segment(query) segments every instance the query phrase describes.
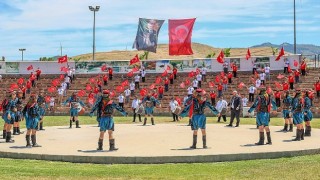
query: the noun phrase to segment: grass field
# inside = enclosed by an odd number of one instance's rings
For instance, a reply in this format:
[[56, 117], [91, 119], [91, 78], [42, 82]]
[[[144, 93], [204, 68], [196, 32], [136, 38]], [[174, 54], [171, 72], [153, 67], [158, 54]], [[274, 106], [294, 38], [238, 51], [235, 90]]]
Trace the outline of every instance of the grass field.
[[[270, 159], [231, 162], [213, 163], [181, 164], [164, 164], [142, 165], [110, 165], [88, 164], [83, 164], [59, 162], [28, 160], [4, 159], [0, 159], [0, 179], [320, 179], [320, 172], [318, 171], [320, 167], [320, 155], [311, 155], [309, 156], [302, 156], [290, 158]], [[68, 126], [68, 116], [50, 116], [45, 118], [45, 126]], [[80, 117], [81, 124], [96, 124], [96, 119], [85, 116]], [[132, 117], [115, 117], [116, 123], [120, 124], [131, 123]], [[156, 123], [171, 123], [172, 119], [168, 117], [156, 117]], [[282, 126], [284, 121], [280, 118], [271, 118], [271, 125]], [[241, 124], [255, 124], [254, 118], [241, 118]], [[312, 120], [312, 126], [316, 128], [320, 127], [319, 119]], [[210, 123], [216, 123], [216, 117], [210, 117], [206, 120]], [[188, 119], [185, 118], [179, 123], [186, 124]], [[4, 124], [1, 121], [0, 125]], [[24, 127], [24, 122], [21, 126]]]

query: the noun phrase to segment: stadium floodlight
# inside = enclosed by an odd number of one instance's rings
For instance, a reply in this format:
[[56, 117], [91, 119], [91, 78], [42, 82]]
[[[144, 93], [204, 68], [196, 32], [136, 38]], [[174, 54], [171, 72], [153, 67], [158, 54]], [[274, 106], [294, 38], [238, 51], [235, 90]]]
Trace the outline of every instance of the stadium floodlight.
[[96, 7], [90, 6], [89, 5], [89, 10], [92, 11], [93, 11], [94, 15], [93, 30], [93, 60], [95, 60], [95, 14], [98, 10], [99, 12], [100, 6], [94, 6]]
[[22, 52], [22, 62], [23, 60], [23, 55], [24, 53], [23, 52], [27, 49], [23, 48], [21, 48], [18, 50]]

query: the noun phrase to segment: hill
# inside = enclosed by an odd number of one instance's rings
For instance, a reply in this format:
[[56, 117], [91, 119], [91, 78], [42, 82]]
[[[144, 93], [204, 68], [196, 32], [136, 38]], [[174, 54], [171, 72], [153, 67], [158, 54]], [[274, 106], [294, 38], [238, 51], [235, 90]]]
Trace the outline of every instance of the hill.
[[[314, 54], [320, 54], [320, 46], [318, 46], [310, 44], [297, 44], [297, 54], [311, 55]], [[263, 43], [259, 45], [252, 46], [252, 48], [263, 47], [275, 47], [279, 49], [283, 46], [285, 51], [287, 52], [294, 53], [294, 45], [289, 43], [285, 43], [281, 45], [271, 44], [273, 43], [268, 42], [267, 43]]]
[[[194, 53], [193, 55], [179, 56], [169, 56], [168, 50], [168, 44], [159, 44], [157, 49], [157, 53], [149, 53], [149, 58], [147, 58], [151, 60], [160, 59], [184, 59], [205, 58], [209, 54], [213, 52], [216, 53], [215, 57], [217, 57], [221, 50], [221, 48], [216, 48], [208, 45], [197, 43], [193, 43], [192, 48]], [[137, 54], [143, 54], [143, 51], [132, 50], [128, 51], [122, 51], [116, 50], [118, 51], [102, 52], [96, 52], [95, 57], [96, 60], [129, 60]], [[272, 51], [269, 45], [266, 47], [260, 47], [250, 48], [251, 54], [253, 56], [267, 56], [272, 55]], [[230, 55], [232, 57], [245, 57], [248, 48], [231, 48]], [[81, 60], [92, 60], [92, 53], [87, 53], [89, 54], [84, 54], [72, 57], [75, 58], [81, 58]]]

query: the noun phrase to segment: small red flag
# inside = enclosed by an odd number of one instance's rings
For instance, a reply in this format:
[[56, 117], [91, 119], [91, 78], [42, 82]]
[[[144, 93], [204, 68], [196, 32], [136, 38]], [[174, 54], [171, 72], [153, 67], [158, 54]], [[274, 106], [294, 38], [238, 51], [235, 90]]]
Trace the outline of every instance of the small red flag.
[[136, 54], [135, 57], [130, 60], [130, 64], [129, 65], [135, 64], [140, 62], [140, 60], [138, 56], [138, 54]]
[[23, 84], [24, 80], [24, 78], [19, 78], [17, 82], [19, 83], [17, 84], [21, 84], [19, 85]]
[[292, 70], [290, 66], [288, 66], [288, 73], [292, 73]]
[[155, 81], [155, 83], [160, 84], [162, 82], [162, 78], [161, 77], [157, 77]]
[[93, 90], [92, 89], [92, 88], [88, 83], [86, 86], [86, 90], [89, 91]]
[[294, 60], [294, 66], [297, 67], [298, 67], [299, 64], [297, 60]]
[[246, 60], [249, 60], [251, 57], [251, 53], [249, 48], [248, 48], [246, 56]]
[[140, 71], [139, 70], [139, 68], [137, 67], [135, 67], [131, 70], [134, 72]]
[[68, 73], [68, 68], [66, 67], [61, 67], [60, 70], [61, 71], [66, 73], [67, 71]]
[[198, 68], [196, 68], [196, 74], [200, 74], [200, 69]]
[[183, 81], [180, 85], [181, 88], [185, 88], [185, 83]]
[[188, 76], [191, 78], [195, 76], [195, 72], [192, 71], [188, 73]]
[[185, 85], [188, 85], [186, 86], [190, 85], [190, 80], [188, 79], [185, 80]]
[[134, 72], [132, 71], [128, 72], [127, 75], [128, 77], [132, 77], [134, 74]]
[[178, 97], [175, 98], [175, 99], [178, 103], [180, 107], [181, 104], [182, 103], [180, 98]]
[[216, 85], [214, 83], [210, 81], [209, 83], [209, 87], [212, 88]]
[[281, 57], [285, 55], [284, 48], [282, 47], [280, 51], [278, 56], [277, 57], [275, 61], [279, 61]]
[[140, 95], [143, 96], [145, 96], [147, 93], [147, 89], [141, 89], [140, 91]]
[[123, 87], [130, 85], [129, 84], [128, 80], [123, 81], [121, 84]]
[[215, 82], [218, 83], [220, 83], [220, 77], [218, 76], [215, 77]]
[[101, 67], [101, 71], [105, 71], [107, 69], [107, 65], [105, 64]]
[[80, 92], [79, 90], [77, 95], [80, 97], [81, 97], [85, 96], [86, 92], [84, 90], [80, 90]]
[[92, 105], [94, 104], [94, 98], [88, 98], [88, 103]]
[[50, 96], [46, 96], [45, 99], [46, 103], [49, 103], [51, 98]]
[[151, 84], [149, 88], [150, 89], [154, 89], [155, 88], [155, 84]]
[[245, 85], [243, 82], [240, 82], [239, 86], [238, 84], [238, 88], [242, 89]]
[[10, 85], [10, 89], [18, 89], [20, 87], [16, 84], [14, 83]]
[[282, 85], [278, 82], [276, 81], [274, 82], [276, 86], [276, 88], [280, 89]]
[[96, 78], [90, 78], [89, 81], [94, 84], [96, 82], [95, 79]]
[[217, 58], [217, 60], [218, 62], [222, 64], [224, 63], [224, 53], [222, 49]]
[[116, 94], [114, 91], [110, 91], [110, 97], [114, 97]]
[[124, 87], [120, 85], [121, 86], [118, 86], [116, 87], [116, 91], [120, 93], [123, 92], [124, 88]]
[[276, 77], [279, 79], [285, 78], [284, 77], [284, 75], [280, 74]]
[[58, 86], [60, 82], [59, 79], [55, 79], [52, 81], [52, 85], [56, 87], [57, 86]]
[[59, 58], [58, 59], [58, 63], [64, 63], [68, 61], [68, 58], [66, 54], [65, 56], [63, 56]]
[[162, 74], [163, 78], [165, 75], [166, 77], [168, 73], [166, 69]]
[[170, 71], [171, 69], [172, 68], [168, 65], [167, 64], [166, 70]]
[[33, 70], [33, 66], [31, 65], [30, 64], [27, 68], [28, 71]]
[[56, 91], [56, 88], [52, 86], [48, 88], [48, 92], [52, 93]]
[[64, 75], [65, 74], [61, 74], [59, 78], [61, 79], [59, 80], [63, 80], [65, 78]]

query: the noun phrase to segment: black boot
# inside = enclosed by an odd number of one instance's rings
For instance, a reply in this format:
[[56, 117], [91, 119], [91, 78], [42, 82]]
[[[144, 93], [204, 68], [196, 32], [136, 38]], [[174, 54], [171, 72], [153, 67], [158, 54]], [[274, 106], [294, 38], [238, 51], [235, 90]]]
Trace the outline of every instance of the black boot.
[[193, 135], [193, 143], [191, 147], [189, 148], [196, 149], [197, 139], [197, 135]]
[[13, 127], [13, 135], [18, 135], [17, 132], [17, 128], [15, 127]]
[[142, 122], [141, 117], [141, 115], [138, 115], [139, 119], [139, 122]]
[[294, 139], [291, 140], [293, 141], [300, 141], [301, 139], [301, 132], [298, 128], [296, 131], [296, 138]]
[[19, 136], [21, 134], [20, 127], [17, 127], [17, 132]]
[[109, 151], [115, 151], [119, 149], [117, 148], [115, 148], [115, 139], [109, 139], [109, 144], [110, 146]]
[[311, 126], [306, 126], [305, 133], [304, 135], [307, 136], [311, 136]]
[[79, 121], [77, 119], [76, 124], [76, 128], [81, 128], [79, 125]]
[[145, 127], [147, 120], [147, 118], [144, 118], [144, 122], [143, 124]]
[[12, 143], [15, 141], [11, 139], [11, 131], [10, 131], [6, 133], [6, 143]]
[[270, 132], [265, 133], [267, 134], [267, 143], [266, 144], [272, 145], [272, 142]]
[[3, 130], [3, 139], [6, 139], [6, 130]]
[[302, 129], [300, 130], [301, 136], [301, 140], [304, 140], [304, 129]]
[[287, 132], [288, 130], [288, 124], [285, 124], [283, 129], [280, 131]]
[[152, 125], [155, 125], [154, 120], [154, 118], [151, 118], [151, 121]]
[[70, 124], [69, 128], [72, 128], [72, 120], [70, 120]]
[[190, 118], [189, 120], [189, 124], [186, 126], [191, 126], [191, 122], [192, 123]]
[[36, 139], [36, 135], [31, 135], [32, 147], [41, 147], [41, 145], [37, 144]]
[[206, 135], [203, 135], [202, 138], [203, 144], [203, 148], [207, 148], [206, 141]]
[[30, 141], [30, 135], [26, 135], [26, 144], [27, 142], [26, 147], [31, 148], [32, 147]]
[[46, 130], [44, 129], [43, 128], [43, 121], [42, 123], [41, 121], [39, 130]]
[[264, 132], [259, 132], [259, 142], [255, 143], [255, 145], [264, 145], [264, 141], [265, 137], [264, 136]]
[[99, 139], [98, 144], [98, 146], [97, 150], [103, 150], [103, 139]]
[[289, 132], [293, 132], [293, 124], [290, 124], [290, 127]]

